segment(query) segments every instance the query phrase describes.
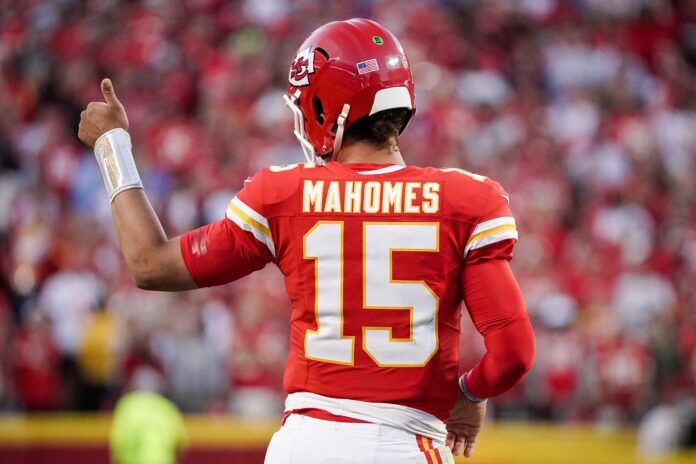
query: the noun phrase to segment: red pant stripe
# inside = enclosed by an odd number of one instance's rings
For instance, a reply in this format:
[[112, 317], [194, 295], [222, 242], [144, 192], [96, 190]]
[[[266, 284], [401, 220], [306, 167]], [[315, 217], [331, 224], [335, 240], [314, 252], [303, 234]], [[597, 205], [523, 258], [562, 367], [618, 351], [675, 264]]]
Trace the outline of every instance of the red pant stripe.
[[432, 446], [432, 440], [430, 440], [425, 437], [420, 436], [416, 436], [416, 440], [419, 448], [423, 453], [425, 457], [428, 464], [443, 464], [439, 460], [436, 452]]

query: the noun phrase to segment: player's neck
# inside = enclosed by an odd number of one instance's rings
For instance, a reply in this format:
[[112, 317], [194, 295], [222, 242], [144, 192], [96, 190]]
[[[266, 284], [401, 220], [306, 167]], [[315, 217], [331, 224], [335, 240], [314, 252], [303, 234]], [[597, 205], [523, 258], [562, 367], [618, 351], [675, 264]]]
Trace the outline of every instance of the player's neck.
[[406, 165], [399, 150], [398, 146], [394, 145], [381, 149], [375, 148], [375, 146], [369, 143], [361, 141], [357, 141], [341, 148], [334, 160], [343, 163], [365, 163], [388, 164], [393, 164]]

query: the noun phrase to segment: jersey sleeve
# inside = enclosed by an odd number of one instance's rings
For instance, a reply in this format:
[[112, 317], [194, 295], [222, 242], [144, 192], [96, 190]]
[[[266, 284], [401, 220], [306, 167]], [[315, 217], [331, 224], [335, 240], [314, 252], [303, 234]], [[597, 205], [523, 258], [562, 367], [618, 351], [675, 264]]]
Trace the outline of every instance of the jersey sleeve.
[[465, 248], [465, 263], [469, 265], [488, 260], [497, 259], [511, 260], [513, 255], [513, 249], [518, 237], [518, 233], [515, 221], [509, 206], [509, 196], [499, 183], [487, 179], [486, 183], [490, 186], [482, 197], [481, 214], [477, 216], [475, 225], [468, 238]]
[[231, 282], [262, 268], [275, 259], [275, 248], [268, 220], [265, 215], [261, 172], [252, 178], [246, 180], [244, 188], [229, 202], [225, 218], [184, 234], [181, 238], [181, 252], [188, 271], [195, 283], [200, 287], [220, 285]]
[[461, 280], [466, 307], [478, 332], [483, 334], [486, 352], [478, 364], [464, 375], [460, 382], [460, 386], [466, 395], [474, 401], [499, 395], [517, 384], [531, 368], [535, 353], [534, 335], [525, 307], [522, 294], [508, 262], [500, 260], [488, 260], [476, 266], [465, 266], [462, 271]]

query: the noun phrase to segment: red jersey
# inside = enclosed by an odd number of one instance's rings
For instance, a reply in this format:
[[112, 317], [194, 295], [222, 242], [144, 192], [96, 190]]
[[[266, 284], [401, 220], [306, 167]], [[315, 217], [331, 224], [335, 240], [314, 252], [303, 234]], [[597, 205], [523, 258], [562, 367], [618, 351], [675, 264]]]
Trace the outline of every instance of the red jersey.
[[284, 383], [287, 393], [302, 392], [374, 403], [389, 403], [416, 408], [446, 421], [457, 395], [458, 355], [462, 295], [461, 274], [463, 267], [482, 259], [499, 258], [510, 259], [517, 233], [506, 193], [497, 182], [462, 170], [330, 162], [322, 167], [310, 163], [266, 168], [245, 182], [244, 188], [230, 201], [225, 219], [185, 234], [180, 242], [183, 256], [191, 276], [200, 287], [227, 283], [274, 262], [285, 276], [285, 286], [292, 303], [290, 347]]

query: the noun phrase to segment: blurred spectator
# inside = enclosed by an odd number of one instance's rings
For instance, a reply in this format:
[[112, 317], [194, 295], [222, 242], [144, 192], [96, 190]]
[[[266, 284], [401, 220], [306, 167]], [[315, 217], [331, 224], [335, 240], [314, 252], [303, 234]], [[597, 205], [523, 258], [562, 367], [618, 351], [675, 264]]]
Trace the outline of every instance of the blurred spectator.
[[123, 394], [128, 391], [139, 390], [161, 392], [166, 389], [166, 376], [161, 362], [152, 352], [148, 334], [135, 332], [132, 337], [130, 344], [126, 349], [123, 355], [123, 361], [119, 371], [121, 375], [120, 382], [120, 389]]
[[79, 401], [81, 408], [89, 410], [100, 409], [109, 392], [109, 388], [113, 378], [116, 365], [118, 328], [117, 323], [104, 305], [99, 305], [98, 309], [93, 314], [85, 330], [79, 351], [78, 364], [79, 364], [82, 390], [79, 395]]
[[222, 361], [216, 353], [208, 349], [206, 345], [199, 316], [190, 307], [173, 305], [169, 309], [172, 319], [172, 328], [171, 332], [162, 333], [157, 343], [158, 353], [163, 360], [168, 382], [168, 392], [171, 398], [185, 411], [202, 411], [222, 393], [224, 369]]
[[235, 393], [231, 406], [232, 411], [239, 415], [260, 418], [277, 417], [283, 410], [277, 394], [284, 368], [284, 360], [288, 337], [287, 327], [268, 317], [273, 312], [269, 306], [276, 303], [259, 289], [250, 288], [241, 297], [238, 303], [238, 315], [234, 330], [233, 356], [234, 368], [231, 381], [235, 388]]
[[61, 405], [61, 383], [59, 357], [58, 350], [50, 333], [50, 327], [46, 318], [38, 311], [34, 310], [28, 315], [24, 324], [15, 332], [12, 342], [11, 369], [14, 386], [23, 408], [29, 411], [37, 411], [54, 409]]
[[648, 412], [640, 425], [639, 432], [639, 449], [641, 454], [646, 457], [651, 458], [662, 457], [672, 452], [676, 451], [680, 435], [680, 425], [679, 415], [675, 407], [670, 405], [661, 405]]
[[[54, 339], [58, 348], [60, 369], [66, 397], [67, 404], [72, 405], [76, 404], [81, 388], [81, 378], [77, 361], [78, 350], [83, 339], [86, 326], [90, 323], [91, 311], [98, 306], [102, 284], [95, 275], [84, 270], [76, 263], [71, 262], [74, 257], [70, 257], [66, 268], [50, 276], [46, 281], [40, 292], [39, 301], [42, 309], [50, 320]], [[83, 254], [87, 251], [75, 247], [72, 252]]]

